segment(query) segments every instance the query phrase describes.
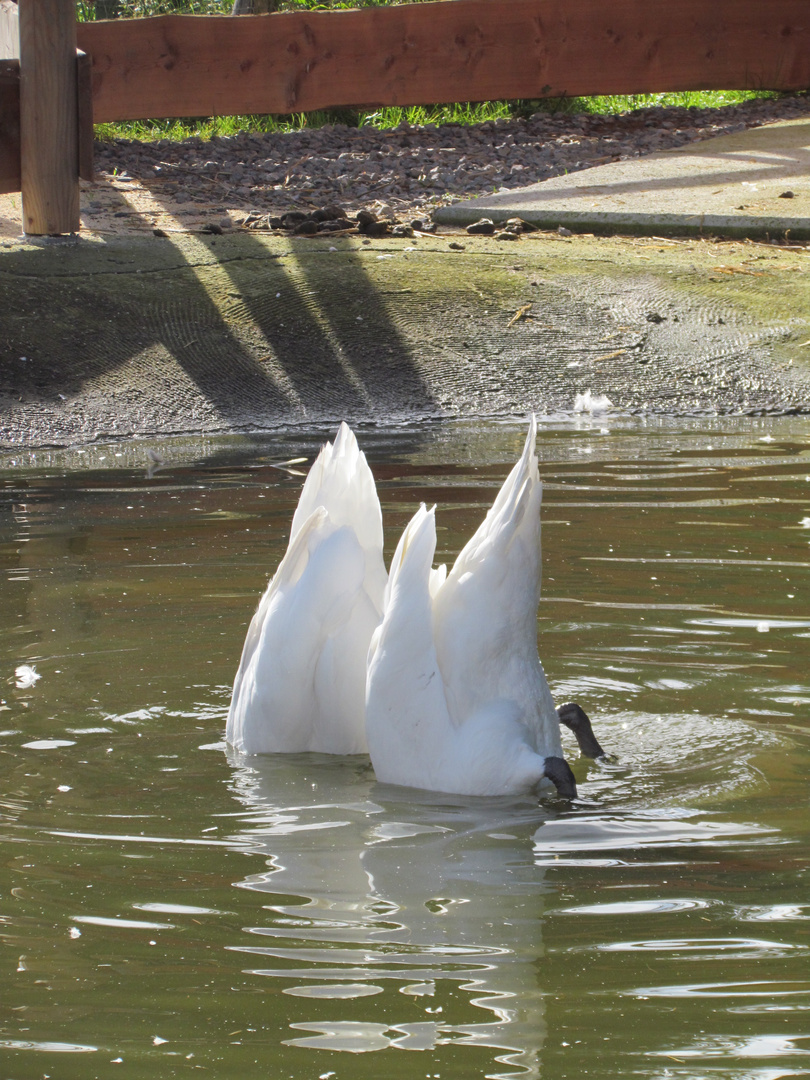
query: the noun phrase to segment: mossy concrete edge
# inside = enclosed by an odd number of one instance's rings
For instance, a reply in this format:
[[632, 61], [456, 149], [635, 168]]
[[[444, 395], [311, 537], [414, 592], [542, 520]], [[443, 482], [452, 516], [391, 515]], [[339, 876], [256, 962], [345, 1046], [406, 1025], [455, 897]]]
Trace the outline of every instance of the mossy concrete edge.
[[810, 366], [807, 347], [810, 282], [808, 252], [757, 244], [529, 234], [511, 243], [452, 234], [415, 240], [342, 238], [308, 240], [244, 232], [222, 236], [178, 233], [166, 238], [83, 239], [69, 244], [0, 243], [0, 446], [73, 445], [107, 439], [328, 424], [340, 419], [383, 425], [407, 420], [565, 412], [586, 389], [607, 395], [618, 409], [630, 412], [810, 412]]

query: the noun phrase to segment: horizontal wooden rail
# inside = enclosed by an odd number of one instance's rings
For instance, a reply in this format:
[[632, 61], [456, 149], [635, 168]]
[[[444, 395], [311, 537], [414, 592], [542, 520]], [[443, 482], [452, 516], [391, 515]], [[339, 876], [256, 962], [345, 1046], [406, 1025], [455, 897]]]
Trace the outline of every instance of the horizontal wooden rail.
[[145, 118], [294, 112], [353, 105], [388, 105], [710, 89], [802, 89], [810, 87], [810, 0], [447, 0], [382, 8], [234, 17], [178, 16], [82, 23], [78, 27], [78, 45], [92, 56], [93, 102], [95, 122]]

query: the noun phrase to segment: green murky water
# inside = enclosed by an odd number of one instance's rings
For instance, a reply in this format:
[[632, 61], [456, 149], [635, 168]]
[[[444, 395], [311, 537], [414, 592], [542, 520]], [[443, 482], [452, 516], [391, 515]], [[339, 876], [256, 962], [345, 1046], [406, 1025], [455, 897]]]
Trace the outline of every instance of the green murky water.
[[[250, 444], [164, 444], [167, 466], [150, 469], [142, 446], [87, 451], [68, 471], [57, 454], [6, 458], [0, 473], [2, 517], [0, 768], [0, 1075], [3, 1079], [186, 1076], [317, 1078], [619, 1077], [758, 1080], [810, 1075], [810, 431], [805, 420], [657, 422], [601, 420], [541, 424], [539, 447], [545, 486], [541, 653], [556, 698], [582, 701], [615, 761], [575, 764], [582, 799], [574, 804], [471, 800], [376, 785], [367, 760], [300, 756], [236, 761], [221, 743], [230, 688], [248, 619], [283, 548], [301, 480], [272, 463], [315, 451], [321, 437], [286, 436]], [[451, 559], [474, 530], [523, 442], [518, 425], [359, 434], [379, 483], [389, 548], [420, 500], [439, 502], [439, 556]], [[27, 689], [15, 686], [14, 669], [26, 662], [42, 677]]]

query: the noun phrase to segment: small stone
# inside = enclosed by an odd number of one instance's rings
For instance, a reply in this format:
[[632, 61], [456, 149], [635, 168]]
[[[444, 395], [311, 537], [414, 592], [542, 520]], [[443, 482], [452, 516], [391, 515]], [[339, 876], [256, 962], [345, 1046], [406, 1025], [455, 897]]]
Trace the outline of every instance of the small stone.
[[287, 229], [294, 230], [301, 224], [308, 219], [308, 215], [300, 211], [289, 211], [281, 216], [281, 227]]
[[507, 220], [505, 224], [505, 228], [518, 232], [530, 232], [537, 231], [537, 227], [518, 217], [514, 217]]
[[557, 232], [560, 236], [569, 237], [573, 235], [572, 231], [561, 225], [558, 227]]
[[334, 206], [326, 206], [312, 212], [309, 218], [319, 223], [337, 220], [346, 218], [345, 211], [338, 207]]
[[520, 239], [519, 235], [516, 231], [509, 229], [504, 229], [494, 234], [494, 240], [507, 241], [516, 241]]
[[448, 247], [453, 250], [461, 251], [465, 250], [465, 246], [454, 241], [448, 244]]
[[341, 232], [345, 231], [351, 227], [349, 221], [327, 220], [319, 223], [317, 227], [319, 233], [324, 233]]
[[155, 228], [152, 230], [154, 236], [160, 238], [167, 238], [168, 234], [161, 228]]
[[293, 235], [306, 236], [312, 236], [318, 233], [319, 229], [318, 222], [310, 219], [303, 221], [293, 229]]
[[223, 231], [221, 226], [217, 223], [210, 222], [204, 224], [199, 231], [204, 234], [222, 235]]
[[378, 219], [376, 214], [368, 210], [359, 210], [356, 216], [359, 233], [369, 236], [382, 236], [388, 233], [393, 223], [387, 220], [382, 220]]
[[359, 230], [370, 236], [383, 236], [388, 234], [392, 224], [388, 221], [378, 221], [373, 223], [372, 223], [364, 229]]
[[414, 230], [409, 224], [399, 223], [393, 226], [391, 230], [391, 235], [395, 237], [406, 238], [410, 238], [414, 236]]
[[493, 221], [488, 218], [482, 218], [476, 222], [466, 227], [466, 232], [471, 235], [493, 235], [495, 232], [495, 226]]

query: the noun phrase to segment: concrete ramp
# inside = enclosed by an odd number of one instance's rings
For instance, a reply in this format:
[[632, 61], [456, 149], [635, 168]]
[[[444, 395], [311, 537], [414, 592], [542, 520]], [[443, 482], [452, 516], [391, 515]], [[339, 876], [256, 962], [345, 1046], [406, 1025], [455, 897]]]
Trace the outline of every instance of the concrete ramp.
[[62, 445], [132, 436], [235, 431], [332, 424], [338, 420], [383, 424], [423, 419], [570, 412], [579, 393], [606, 394], [619, 410], [675, 412], [810, 412], [810, 265], [807, 252], [754, 244], [529, 235], [508, 243], [456, 235], [415, 240], [293, 239], [248, 233], [230, 236], [143, 237], [60, 245], [9, 243], [0, 247], [0, 446]]
[[468, 225], [486, 216], [497, 222], [517, 216], [543, 229], [565, 227], [575, 231], [677, 235], [710, 235], [810, 239], [810, 118], [772, 124], [708, 140], [680, 150], [672, 150], [587, 169], [524, 187], [454, 204], [436, 211], [433, 217], [442, 224]]

